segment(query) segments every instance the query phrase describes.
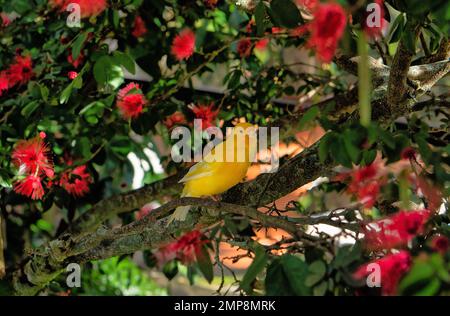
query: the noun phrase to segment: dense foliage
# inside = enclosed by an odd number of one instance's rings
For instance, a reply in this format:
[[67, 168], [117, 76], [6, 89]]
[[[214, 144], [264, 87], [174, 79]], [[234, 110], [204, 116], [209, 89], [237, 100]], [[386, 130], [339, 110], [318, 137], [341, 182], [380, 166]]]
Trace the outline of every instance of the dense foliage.
[[[450, 1], [379, 0], [380, 26], [368, 24], [368, 1], [216, 0], [75, 0], [0, 0], [0, 201], [1, 219], [0, 268], [7, 266], [0, 291], [25, 294], [66, 292], [64, 277], [57, 277], [69, 262], [85, 263], [88, 275], [82, 274], [86, 287], [70, 292], [76, 294], [163, 294], [124, 257], [99, 263], [94, 260], [126, 255], [142, 249], [148, 267], [163, 272], [169, 279], [176, 275], [181, 265], [187, 266], [186, 275], [193, 284], [201, 274], [209, 283], [227, 273], [227, 263], [219, 255], [219, 245], [226, 242], [247, 252], [234, 258], [254, 258], [246, 273], [231, 281], [234, 290], [251, 295], [388, 295], [405, 294], [444, 295], [450, 293], [449, 192], [448, 93]], [[181, 173], [190, 165], [171, 162], [171, 132], [177, 125], [193, 129], [193, 118], [201, 119], [204, 126], [230, 127], [240, 119], [262, 126], [280, 126], [280, 142], [297, 143], [296, 133], [321, 126], [325, 136], [298, 156], [282, 156], [280, 171], [254, 179], [256, 192], [239, 185], [221, 197], [226, 206], [197, 203], [186, 222], [165, 226], [165, 209], [153, 217], [155, 200], [162, 205], [179, 197], [180, 187], [135, 191], [130, 153], [146, 172], [139, 186], [149, 187]], [[127, 285], [105, 285], [101, 275], [109, 275], [126, 269], [140, 291], [126, 291]], [[278, 209], [274, 201], [320, 177], [325, 177], [299, 198]], [[254, 233], [269, 227], [285, 230], [287, 235], [270, 245], [258, 243]], [[378, 263], [381, 287], [366, 287], [366, 280], [374, 277], [367, 263]], [[78, 4], [81, 12], [80, 26], [72, 26], [68, 3]], [[104, 214], [84, 233], [76, 229], [95, 211]], [[324, 224], [340, 228], [339, 234], [315, 231], [310, 225]], [[130, 228], [128, 235], [107, 235], [119, 226]], [[162, 168], [149, 159], [149, 148], [159, 158]], [[123, 282], [119, 272], [113, 279]], [[259, 207], [260, 215], [250, 212]]]

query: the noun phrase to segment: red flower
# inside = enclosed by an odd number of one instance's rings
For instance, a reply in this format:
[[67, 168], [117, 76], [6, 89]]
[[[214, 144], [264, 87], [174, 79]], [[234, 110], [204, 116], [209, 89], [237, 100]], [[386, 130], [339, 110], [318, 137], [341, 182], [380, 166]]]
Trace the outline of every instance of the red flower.
[[17, 84], [24, 84], [28, 82], [34, 75], [32, 67], [32, 61], [30, 56], [26, 56], [24, 57], [20, 56], [16, 56], [14, 63], [10, 65], [9, 69], [6, 70], [6, 74], [8, 78], [9, 84], [9, 88]]
[[6, 72], [0, 72], [0, 96], [2, 95], [3, 91], [7, 91], [9, 87], [9, 81]]
[[407, 147], [403, 149], [401, 153], [401, 158], [407, 160], [415, 159], [416, 157], [416, 151], [411, 147]]
[[195, 45], [195, 34], [192, 30], [188, 29], [184, 29], [180, 34], [175, 37], [173, 41], [171, 49], [171, 53], [175, 56], [176, 59], [180, 61], [184, 59], [188, 59], [194, 53]]
[[140, 86], [135, 83], [130, 83], [124, 88], [119, 91], [117, 97], [117, 105], [121, 112], [122, 116], [126, 119], [132, 119], [137, 117], [143, 112], [143, 107], [147, 104], [147, 100], [140, 90]]
[[148, 30], [147, 29], [144, 21], [140, 16], [136, 16], [134, 22], [134, 26], [132, 31], [132, 35], [137, 38], [141, 37], [146, 34]]
[[39, 134], [39, 136], [41, 139], [45, 139], [47, 136], [45, 132], [41, 131]]
[[419, 211], [401, 211], [387, 218], [370, 223], [363, 226], [363, 232], [365, 235], [365, 242], [366, 248], [373, 251], [376, 250], [396, 248], [406, 246], [415, 236], [424, 232], [425, 225], [430, 215], [429, 210], [423, 210]]
[[373, 270], [373, 264], [378, 265], [380, 273], [379, 279], [381, 283], [381, 295], [395, 295], [397, 292], [398, 283], [406, 272], [411, 268], [411, 255], [406, 251], [402, 251], [398, 253], [389, 255], [359, 267], [353, 275], [354, 278], [358, 280], [364, 280], [377, 270]]
[[61, 176], [59, 183], [61, 187], [65, 189], [68, 193], [76, 197], [82, 197], [90, 191], [89, 186], [92, 182], [92, 177], [87, 171], [87, 165], [83, 165], [76, 167], [72, 170], [65, 171]]
[[80, 13], [82, 18], [96, 16], [103, 12], [107, 7], [107, 0], [51, 0], [53, 7], [60, 8], [61, 11], [65, 11], [69, 4], [78, 4], [80, 8]]
[[343, 34], [346, 24], [346, 13], [340, 5], [333, 3], [323, 4], [318, 6], [316, 11], [314, 11], [314, 19], [310, 25], [310, 28], [312, 33], [307, 45], [315, 49], [319, 59], [327, 63], [331, 61], [333, 57], [339, 41]]
[[318, 0], [297, 0], [297, 2], [299, 5], [304, 7], [308, 9], [308, 10], [312, 10], [316, 8], [318, 4]]
[[450, 242], [448, 238], [446, 236], [438, 235], [439, 236], [434, 236], [432, 240], [431, 241], [431, 248], [436, 251], [442, 254], [443, 255], [447, 252], [450, 247]]
[[191, 106], [191, 110], [192, 110], [194, 114], [196, 119], [201, 119], [202, 127], [201, 125], [202, 130], [204, 130], [215, 125], [212, 123], [215, 121], [219, 112], [219, 109], [213, 111], [214, 103], [210, 103], [209, 105], [203, 105]]
[[208, 242], [200, 231], [195, 230], [185, 234], [180, 238], [176, 241], [160, 249], [158, 256], [159, 262], [165, 262], [176, 258], [184, 264], [189, 264], [195, 261], [197, 254], [201, 252], [202, 246]]
[[367, 208], [371, 208], [375, 203], [378, 196], [380, 190], [380, 186], [383, 182], [383, 179], [377, 179], [377, 168], [381, 167], [380, 165], [373, 163], [373, 164], [363, 167], [356, 169], [353, 173], [351, 182], [348, 187], [348, 192], [355, 195], [362, 204]]
[[74, 71], [70, 71], [69, 73], [68, 71], [68, 77], [70, 80], [74, 80], [78, 75], [78, 73]]
[[269, 43], [269, 39], [265, 38], [260, 40], [255, 44], [255, 49], [260, 50], [265, 50], [267, 47]]
[[180, 125], [185, 124], [187, 123], [184, 114], [178, 111], [168, 117], [163, 121], [164, 125], [169, 129], [170, 129], [176, 125]]
[[252, 44], [251, 45], [251, 40], [247, 38], [240, 40], [237, 45], [237, 51], [238, 53], [242, 58], [247, 57], [249, 56], [251, 52], [251, 48]]
[[22, 140], [18, 142], [15, 148], [12, 153], [12, 159], [14, 164], [22, 170], [31, 174], [38, 176], [44, 174], [48, 177], [52, 178], [54, 176], [54, 172], [52, 160], [50, 156], [50, 149], [48, 145], [39, 137], [34, 138], [29, 140]]
[[16, 193], [24, 195], [29, 197], [34, 200], [41, 199], [43, 199], [42, 198], [44, 194], [44, 190], [40, 178], [34, 175], [28, 175], [25, 179], [17, 181], [14, 185], [14, 190]]

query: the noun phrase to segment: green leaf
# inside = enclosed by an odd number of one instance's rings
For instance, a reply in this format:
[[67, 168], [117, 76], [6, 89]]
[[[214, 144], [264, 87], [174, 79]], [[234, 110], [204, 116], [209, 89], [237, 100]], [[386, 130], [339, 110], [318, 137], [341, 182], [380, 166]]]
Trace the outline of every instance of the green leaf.
[[324, 296], [327, 291], [328, 287], [328, 283], [324, 281], [318, 285], [314, 287], [313, 291], [313, 295], [316, 296]]
[[405, 18], [404, 14], [399, 14], [393, 23], [391, 29], [390, 34], [389, 43], [394, 43], [399, 41], [403, 32], [403, 31], [405, 24]]
[[203, 245], [200, 250], [196, 255], [197, 259], [197, 263], [199, 268], [206, 280], [210, 283], [212, 282], [214, 276], [213, 271], [213, 266], [211, 260], [210, 255], [206, 246], [207, 245]]
[[170, 280], [171, 280], [177, 275], [178, 271], [178, 263], [174, 260], [172, 260], [164, 265], [162, 271], [166, 277]]
[[83, 32], [79, 34], [73, 43], [72, 48], [72, 56], [73, 60], [76, 60], [80, 54], [82, 48], [87, 38], [88, 34], [87, 32]]
[[115, 58], [115, 63], [120, 65], [124, 67], [126, 69], [132, 74], [135, 74], [136, 69], [135, 68], [135, 61], [127, 54], [122, 52], [116, 51], [115, 51], [113, 55], [114, 60]]
[[32, 113], [39, 107], [39, 105], [38, 101], [35, 100], [29, 103], [23, 108], [22, 107], [21, 113], [25, 118], [29, 118]]
[[299, 10], [295, 4], [290, 0], [273, 0], [270, 5], [271, 14], [275, 21], [280, 25], [287, 28], [294, 28], [298, 26], [302, 22], [302, 18]]
[[332, 133], [329, 133], [322, 137], [322, 138], [319, 143], [318, 153], [320, 162], [323, 164], [328, 157], [329, 153], [329, 146], [333, 138], [334, 138]]
[[60, 96], [59, 100], [60, 104], [66, 104], [69, 99], [71, 95], [73, 87], [72, 83], [71, 83], [64, 89]]
[[309, 274], [306, 279], [305, 281], [305, 285], [310, 287], [316, 284], [321, 280], [323, 279], [326, 273], [327, 269], [327, 268], [325, 264], [322, 260], [317, 260], [312, 263], [308, 268]]
[[262, 36], [267, 26], [266, 19], [266, 8], [263, 2], [264, 1], [259, 1], [255, 9], [255, 20], [257, 31], [257, 36]]
[[300, 295], [310, 295], [310, 288], [304, 285], [304, 281], [308, 272], [308, 267], [306, 263], [299, 258], [292, 255], [288, 254], [274, 260], [267, 270], [266, 279], [265, 281], [266, 295], [273, 296]]
[[240, 281], [240, 286], [247, 294], [251, 294], [253, 292], [251, 286], [253, 282], [256, 278], [259, 273], [265, 268], [267, 261], [268, 257], [264, 248], [259, 246], [255, 251], [255, 257], [252, 263], [248, 268], [241, 282]]
[[107, 69], [110, 69], [112, 66], [112, 62], [110, 57], [108, 56], [102, 56], [102, 57], [98, 59], [93, 68], [93, 71], [94, 77], [97, 82], [98, 83], [102, 85], [106, 83], [108, 79], [108, 73]]
[[298, 126], [299, 130], [303, 130], [307, 124], [308, 123], [312, 121], [318, 116], [320, 112], [318, 108], [319, 107], [313, 106], [305, 112], [299, 121]]

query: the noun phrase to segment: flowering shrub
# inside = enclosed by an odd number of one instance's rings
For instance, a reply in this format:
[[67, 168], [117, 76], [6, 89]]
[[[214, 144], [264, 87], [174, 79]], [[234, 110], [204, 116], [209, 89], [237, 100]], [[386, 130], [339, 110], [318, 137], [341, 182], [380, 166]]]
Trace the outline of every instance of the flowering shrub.
[[[450, 294], [449, 197], [448, 90], [450, 5], [448, 1], [390, 0], [361, 1], [253, 0], [248, 1], [78, 0], [0, 0], [0, 291], [19, 295], [56, 294], [49, 284], [58, 284], [58, 292], [68, 293], [63, 279], [58, 276], [68, 262], [84, 263], [143, 252], [147, 266], [172, 278], [186, 270], [191, 285], [202, 275], [209, 283], [220, 278], [218, 292], [223, 294], [227, 285], [246, 295], [446, 295]], [[226, 128], [245, 121], [263, 127], [279, 127], [279, 142], [257, 156], [260, 160], [248, 169], [246, 180], [215, 197], [181, 196], [182, 186], [179, 182], [192, 164], [173, 162], [177, 127], [185, 127], [194, 134], [180, 150], [198, 154], [211, 138], [208, 127]], [[269, 174], [260, 174], [265, 169], [264, 155], [279, 157], [280, 167]], [[171, 222], [168, 217], [178, 208], [191, 207], [185, 220]], [[232, 270], [237, 279], [226, 284], [226, 270]], [[213, 188], [224, 183], [209, 183]]]

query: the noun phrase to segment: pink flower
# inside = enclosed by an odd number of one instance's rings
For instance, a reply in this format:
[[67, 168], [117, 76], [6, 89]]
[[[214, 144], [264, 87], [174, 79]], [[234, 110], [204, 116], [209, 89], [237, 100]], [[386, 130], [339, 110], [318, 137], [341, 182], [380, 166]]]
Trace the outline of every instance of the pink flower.
[[137, 38], [141, 37], [146, 34], [148, 30], [147, 29], [144, 21], [141, 16], [136, 16], [134, 22], [133, 30], [132, 31], [132, 35]]
[[364, 239], [366, 248], [372, 251], [384, 249], [389, 249], [403, 247], [407, 245], [415, 236], [423, 233], [426, 223], [431, 213], [427, 210], [422, 210], [420, 211], [401, 211], [387, 218], [370, 223], [363, 226]]
[[354, 278], [358, 280], [365, 280], [373, 271], [373, 264], [378, 265], [380, 273], [381, 289], [381, 294], [386, 296], [391, 295], [396, 295], [399, 282], [406, 272], [408, 272], [411, 266], [411, 255], [406, 251], [400, 251], [399, 253], [388, 255], [380, 259], [371, 262], [360, 267], [353, 275]]
[[42, 198], [44, 194], [44, 190], [40, 178], [34, 175], [28, 175], [25, 179], [17, 181], [14, 185], [14, 190], [16, 193], [24, 195], [29, 197], [34, 200], [42, 199]]
[[193, 31], [189, 29], [184, 29], [180, 34], [175, 37], [172, 44], [171, 51], [172, 55], [174, 55], [176, 59], [180, 61], [184, 59], [188, 59], [194, 53], [195, 45], [195, 35]]
[[323, 62], [327, 63], [331, 61], [333, 57], [339, 41], [343, 34], [346, 26], [346, 14], [342, 7], [338, 4], [332, 3], [320, 4], [314, 12], [314, 19], [310, 25], [310, 29], [312, 33], [308, 42], [308, 46], [315, 49], [318, 57]]
[[213, 110], [214, 104], [215, 103], [210, 103], [209, 105], [203, 105], [191, 106], [191, 110], [192, 110], [194, 114], [196, 119], [201, 119], [202, 126], [202, 130], [204, 130], [215, 125], [212, 123], [215, 121], [219, 112], [219, 110]]
[[149, 214], [154, 209], [158, 207], [157, 204], [153, 203], [148, 203], [141, 207], [141, 208], [137, 213], [136, 211], [135, 216], [136, 220], [140, 220]]
[[117, 97], [117, 107], [119, 108], [122, 115], [125, 119], [132, 119], [138, 117], [142, 113], [144, 106], [148, 103], [145, 97], [141, 91], [139, 85], [135, 83], [130, 83], [124, 88], [119, 91]]
[[2, 27], [6, 27], [10, 25], [11, 21], [6, 13], [2, 12], [0, 12], [0, 18], [2, 22], [1, 25]]

